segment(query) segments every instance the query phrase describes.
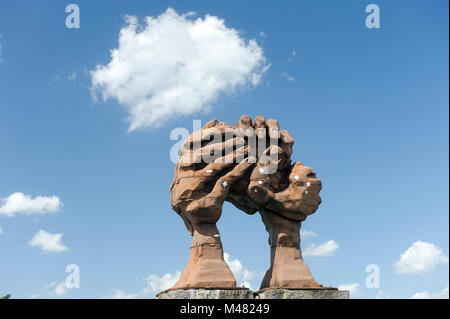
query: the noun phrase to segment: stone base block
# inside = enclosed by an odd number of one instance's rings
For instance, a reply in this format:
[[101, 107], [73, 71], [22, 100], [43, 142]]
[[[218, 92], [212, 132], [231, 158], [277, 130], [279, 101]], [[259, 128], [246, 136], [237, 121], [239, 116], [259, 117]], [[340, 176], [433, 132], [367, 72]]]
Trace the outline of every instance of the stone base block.
[[155, 296], [159, 299], [253, 299], [253, 292], [246, 288], [195, 288], [191, 289], [170, 289], [159, 293]]
[[349, 291], [338, 290], [337, 288], [308, 289], [271, 289], [269, 288], [254, 292], [254, 299], [349, 299]]
[[253, 292], [246, 288], [193, 288], [189, 289], [171, 289], [160, 292], [156, 297], [159, 299], [349, 299], [349, 291], [338, 290], [337, 288], [307, 289], [293, 289], [279, 288], [275, 289], [269, 288]]

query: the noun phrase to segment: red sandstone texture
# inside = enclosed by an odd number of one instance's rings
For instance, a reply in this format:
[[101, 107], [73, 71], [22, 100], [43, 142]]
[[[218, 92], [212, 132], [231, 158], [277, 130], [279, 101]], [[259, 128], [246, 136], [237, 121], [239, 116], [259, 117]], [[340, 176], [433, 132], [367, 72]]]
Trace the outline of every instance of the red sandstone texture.
[[309, 215], [316, 211], [321, 201], [319, 195], [322, 185], [313, 170], [299, 162], [291, 163], [292, 148], [294, 141], [286, 130], [279, 130], [278, 121], [258, 116], [252, 121], [249, 115], [243, 115], [233, 127], [216, 120], [209, 121], [202, 129], [191, 134], [181, 147], [174, 178], [170, 188], [172, 208], [180, 215], [193, 238], [188, 262], [184, 271], [173, 289], [188, 288], [229, 288], [236, 287], [236, 280], [223, 258], [223, 249], [216, 223], [220, 218], [224, 201], [228, 201], [247, 214], [259, 213], [269, 235], [269, 243], [271, 251], [271, 263], [260, 288], [321, 288], [322, 286], [315, 281], [301, 256], [299, 233], [302, 221]]

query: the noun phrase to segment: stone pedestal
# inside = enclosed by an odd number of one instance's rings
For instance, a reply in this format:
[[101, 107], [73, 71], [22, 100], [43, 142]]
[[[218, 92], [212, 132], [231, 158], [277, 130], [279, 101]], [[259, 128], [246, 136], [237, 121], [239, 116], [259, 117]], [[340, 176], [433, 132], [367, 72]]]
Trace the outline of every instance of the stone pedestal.
[[156, 295], [157, 299], [349, 299], [349, 291], [343, 291], [336, 288], [308, 289], [290, 289], [284, 288], [268, 289], [264, 289], [254, 292], [246, 288], [191, 288], [187, 289], [171, 289], [163, 291]]
[[184, 289], [171, 289], [161, 292], [156, 295], [157, 299], [253, 299], [253, 292], [246, 288], [236, 288], [206, 288]]
[[274, 289], [265, 289], [254, 292], [254, 299], [349, 299], [349, 291], [338, 290], [337, 288], [308, 289], [291, 289], [278, 288]]

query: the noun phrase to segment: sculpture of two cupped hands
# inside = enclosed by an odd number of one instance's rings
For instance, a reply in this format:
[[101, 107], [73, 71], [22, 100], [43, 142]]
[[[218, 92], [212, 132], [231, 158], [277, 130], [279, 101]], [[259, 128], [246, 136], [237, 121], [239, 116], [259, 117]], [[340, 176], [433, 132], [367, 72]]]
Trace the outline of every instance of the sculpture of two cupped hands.
[[172, 208], [180, 215], [193, 238], [189, 259], [185, 269], [178, 281], [172, 289], [189, 288], [229, 288], [236, 287], [236, 281], [230, 269], [224, 260], [221, 239], [216, 224], [221, 215], [224, 201], [228, 201], [249, 215], [259, 212], [269, 234], [269, 244], [271, 248], [271, 261], [260, 288], [322, 288], [312, 276], [301, 255], [299, 234], [301, 223], [309, 215], [316, 211], [321, 201], [319, 195], [322, 185], [312, 169], [299, 162], [291, 163], [292, 148], [294, 141], [286, 130], [279, 130], [278, 121], [271, 119], [265, 121], [264, 117], [258, 116], [252, 121], [249, 115], [243, 115], [233, 127], [216, 120], [210, 121], [201, 129], [191, 134], [181, 147], [174, 178], [170, 188]]

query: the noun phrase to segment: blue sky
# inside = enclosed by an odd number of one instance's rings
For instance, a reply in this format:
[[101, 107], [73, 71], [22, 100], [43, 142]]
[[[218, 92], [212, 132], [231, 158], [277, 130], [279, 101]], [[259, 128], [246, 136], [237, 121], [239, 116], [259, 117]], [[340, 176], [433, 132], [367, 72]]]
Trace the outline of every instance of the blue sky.
[[[61, 201], [51, 209], [20, 211], [11, 216], [0, 209], [0, 294], [10, 293], [17, 298], [37, 297], [96, 298], [107, 296], [153, 297], [152, 285], [159, 288], [186, 265], [191, 238], [182, 221], [170, 207], [169, 191], [174, 165], [170, 159], [170, 151], [175, 142], [170, 140], [170, 132], [179, 126], [191, 130], [193, 119], [205, 122], [215, 118], [233, 125], [242, 114], [278, 119], [282, 129], [288, 129], [295, 140], [293, 159], [314, 168], [323, 183], [321, 207], [301, 227], [317, 235], [303, 237], [302, 250], [333, 241], [340, 247], [328, 256], [304, 256], [316, 280], [327, 286], [352, 285], [358, 298], [408, 298], [420, 292], [422, 296], [448, 296], [449, 215], [448, 12], [448, 1], [322, 1], [264, 1], [239, 3], [227, 1], [73, 1], [80, 7], [80, 28], [69, 29], [65, 26], [67, 1], [2, 1], [0, 9], [0, 194], [4, 205], [11, 194], [20, 193], [31, 196], [32, 205], [40, 205], [34, 198], [56, 196]], [[197, 15], [186, 19], [204, 18], [207, 14], [223, 19], [226, 27], [235, 29], [246, 44], [253, 38], [263, 53], [259, 60], [261, 79], [256, 85], [248, 83], [220, 91], [203, 107], [184, 115], [170, 113], [163, 120], [129, 132], [129, 107], [113, 96], [106, 100], [92, 95], [92, 72], [97, 65], [106, 66], [111, 61], [110, 50], [118, 48], [119, 31], [127, 26], [125, 16], [136, 16], [142, 26], [146, 16], [162, 16], [169, 6], [181, 15], [192, 11]], [[269, 250], [265, 229], [258, 215], [248, 216], [226, 202], [219, 224], [224, 248], [234, 262], [238, 278], [248, 269], [252, 288], [257, 288], [269, 264]], [[29, 242], [41, 230], [53, 235], [62, 233], [62, 250], [33, 246]], [[55, 290], [68, 274], [64, 270], [68, 264], [77, 264], [80, 270], [80, 288]], [[375, 2], [380, 8], [381, 29], [367, 29], [365, 6]], [[380, 288], [369, 288], [365, 285], [368, 264], [379, 265]], [[395, 266], [404, 253], [403, 272]], [[146, 66], [145, 76], [153, 76], [153, 66]], [[264, 73], [261, 65], [271, 65]]]

